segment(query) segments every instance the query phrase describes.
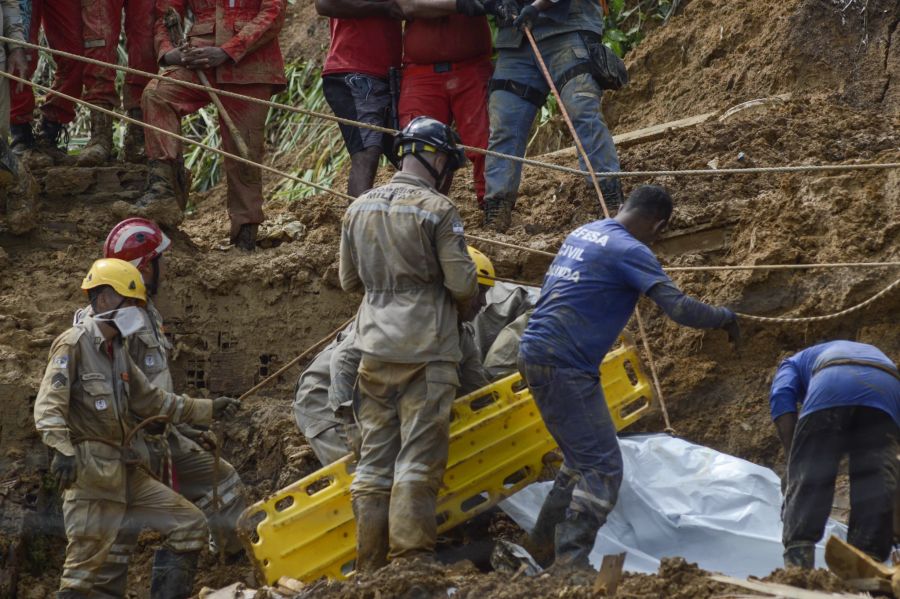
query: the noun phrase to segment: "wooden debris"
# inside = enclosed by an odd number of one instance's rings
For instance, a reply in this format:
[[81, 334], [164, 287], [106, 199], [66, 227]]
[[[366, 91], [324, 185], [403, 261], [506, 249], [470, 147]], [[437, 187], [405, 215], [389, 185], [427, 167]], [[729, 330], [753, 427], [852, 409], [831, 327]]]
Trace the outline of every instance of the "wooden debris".
[[610, 596], [615, 595], [618, 585], [621, 581], [626, 554], [625, 552], [618, 554], [604, 555], [599, 572], [593, 586], [593, 591], [596, 593]]
[[840, 593], [833, 593], [803, 589], [789, 585], [752, 580], [747, 580], [721, 575], [710, 575], [710, 579], [721, 583], [740, 587], [759, 592], [771, 596], [789, 599], [866, 599], [867, 595]]

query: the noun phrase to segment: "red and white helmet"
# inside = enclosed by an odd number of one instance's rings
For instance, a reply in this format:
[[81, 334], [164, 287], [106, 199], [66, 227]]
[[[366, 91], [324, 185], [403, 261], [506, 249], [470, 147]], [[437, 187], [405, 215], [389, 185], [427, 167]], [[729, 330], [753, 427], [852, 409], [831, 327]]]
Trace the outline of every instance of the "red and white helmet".
[[106, 258], [116, 258], [129, 262], [139, 269], [160, 255], [170, 246], [171, 242], [155, 222], [144, 218], [134, 217], [119, 222], [110, 232], [104, 244], [104, 254]]

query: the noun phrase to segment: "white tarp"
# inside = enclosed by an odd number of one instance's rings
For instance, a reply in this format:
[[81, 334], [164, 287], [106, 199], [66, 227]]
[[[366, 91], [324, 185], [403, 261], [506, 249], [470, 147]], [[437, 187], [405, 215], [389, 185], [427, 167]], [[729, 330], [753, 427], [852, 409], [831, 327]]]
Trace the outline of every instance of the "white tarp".
[[[783, 565], [780, 479], [772, 470], [668, 435], [641, 435], [619, 438], [624, 460], [624, 478], [617, 505], [600, 531], [590, 560], [597, 567], [605, 554], [627, 552], [625, 569], [634, 572], [656, 572], [662, 557], [681, 556], [705, 569], [737, 577], [764, 576]], [[531, 530], [552, 482], [532, 484], [499, 505], [525, 530]], [[825, 538], [833, 533], [845, 538], [845, 527], [830, 519]], [[816, 564], [824, 567], [824, 546], [817, 547]]]

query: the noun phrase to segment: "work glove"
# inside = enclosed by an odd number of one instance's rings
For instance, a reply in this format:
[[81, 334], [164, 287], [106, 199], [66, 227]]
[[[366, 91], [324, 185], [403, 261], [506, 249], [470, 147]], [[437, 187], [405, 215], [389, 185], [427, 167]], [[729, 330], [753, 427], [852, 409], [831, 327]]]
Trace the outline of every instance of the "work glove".
[[515, 19], [513, 23], [515, 27], [521, 31], [532, 28], [534, 20], [537, 18], [540, 12], [533, 4], [529, 4], [524, 6]]
[[61, 491], [65, 490], [73, 484], [77, 478], [77, 468], [75, 456], [67, 456], [55, 450], [55, 454], [51, 463], [51, 471], [57, 483], [58, 489]]
[[726, 308], [727, 311], [730, 317], [721, 327], [728, 335], [728, 339], [736, 351], [739, 350], [741, 346], [741, 333], [737, 315], [732, 311]]
[[188, 438], [196, 443], [204, 449], [208, 451], [213, 451], [216, 447], [217, 443], [217, 439], [214, 432], [210, 430], [203, 430], [184, 424], [178, 426], [178, 430]]
[[456, 0], [456, 12], [460, 14], [471, 17], [483, 16], [487, 14], [485, 4], [480, 0]]
[[236, 414], [240, 407], [240, 402], [237, 398], [225, 397], [223, 396], [213, 400], [213, 415], [215, 419], [231, 419]]
[[507, 27], [513, 24], [515, 19], [518, 15], [519, 9], [518, 3], [514, 0], [482, 0], [486, 14], [495, 16], [496, 24], [500, 27]]

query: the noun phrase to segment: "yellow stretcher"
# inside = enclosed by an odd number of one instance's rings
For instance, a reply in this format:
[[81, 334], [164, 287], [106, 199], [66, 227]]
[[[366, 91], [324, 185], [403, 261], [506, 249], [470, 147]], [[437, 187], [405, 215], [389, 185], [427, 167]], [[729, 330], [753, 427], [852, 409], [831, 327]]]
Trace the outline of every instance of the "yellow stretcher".
[[[538, 479], [545, 465], [554, 462], [557, 445], [545, 427], [528, 388], [516, 373], [455, 401], [451, 416], [449, 458], [437, 507], [438, 529], [444, 531], [481, 513]], [[353, 570], [355, 557], [355, 524], [350, 502], [350, 485], [353, 478], [353, 457], [348, 455], [249, 507], [242, 515], [238, 524], [243, 542], [260, 579], [271, 585], [284, 575], [308, 582], [323, 576], [337, 579], [344, 578]], [[605, 397], [617, 430], [621, 430], [641, 417], [649, 408], [654, 397], [652, 387], [642, 370], [638, 355], [632, 345], [621, 345], [606, 356], [600, 370]]]

